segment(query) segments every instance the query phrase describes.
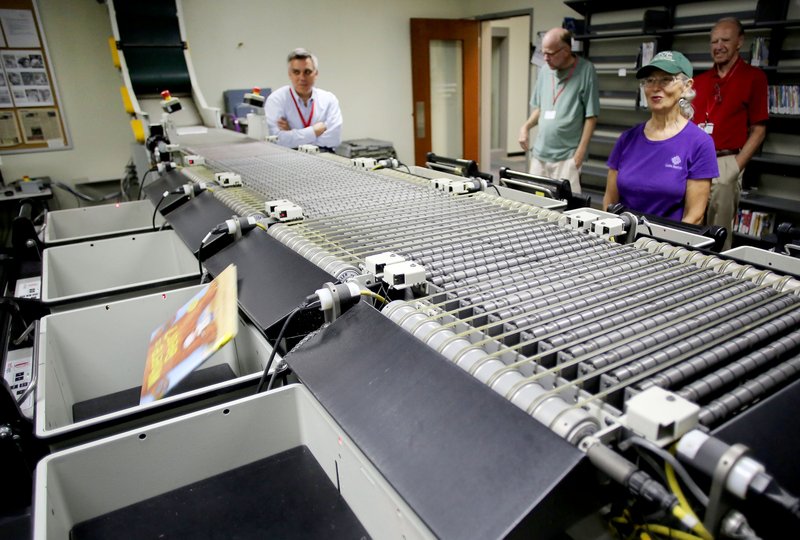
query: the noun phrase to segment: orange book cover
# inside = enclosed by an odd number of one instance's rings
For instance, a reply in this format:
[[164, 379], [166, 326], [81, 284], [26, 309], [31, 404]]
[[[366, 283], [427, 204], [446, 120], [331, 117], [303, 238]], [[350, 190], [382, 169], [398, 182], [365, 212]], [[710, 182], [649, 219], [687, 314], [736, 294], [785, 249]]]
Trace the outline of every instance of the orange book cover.
[[230, 265], [211, 282], [204, 287], [179, 309], [175, 316], [152, 332], [148, 349], [140, 400], [140, 404], [158, 400], [236, 335], [238, 329], [237, 284], [236, 266]]

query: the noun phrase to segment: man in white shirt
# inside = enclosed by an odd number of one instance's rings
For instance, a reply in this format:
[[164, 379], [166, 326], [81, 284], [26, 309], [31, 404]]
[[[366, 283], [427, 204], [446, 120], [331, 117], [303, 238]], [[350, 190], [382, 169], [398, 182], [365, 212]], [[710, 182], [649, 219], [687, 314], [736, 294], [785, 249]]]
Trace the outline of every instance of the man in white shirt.
[[278, 144], [292, 148], [305, 144], [310, 144], [331, 150], [340, 144], [341, 138], [342, 117], [338, 100], [333, 93], [314, 87], [318, 72], [318, 62], [316, 56], [304, 49], [296, 49], [288, 55], [288, 72], [291, 84], [282, 87], [272, 92], [266, 100], [265, 111], [269, 133], [278, 136]]

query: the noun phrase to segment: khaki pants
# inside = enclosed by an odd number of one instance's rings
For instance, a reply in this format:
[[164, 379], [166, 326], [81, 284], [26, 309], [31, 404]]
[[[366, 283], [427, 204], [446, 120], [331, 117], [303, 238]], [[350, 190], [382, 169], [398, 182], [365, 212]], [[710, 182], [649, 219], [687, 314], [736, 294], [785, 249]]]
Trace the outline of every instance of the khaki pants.
[[743, 172], [739, 170], [734, 155], [717, 157], [720, 176], [712, 179], [712, 183], [709, 202], [706, 214], [706, 224], [711, 225], [716, 225], [727, 228], [728, 235], [723, 250], [731, 249], [734, 221], [736, 217], [741, 193]]
[[581, 190], [579, 178], [581, 170], [577, 168], [572, 157], [562, 161], [552, 162], [544, 162], [532, 156], [529, 170], [530, 174], [547, 177], [558, 180], [566, 179], [570, 182], [571, 188], [573, 194], [580, 194]]

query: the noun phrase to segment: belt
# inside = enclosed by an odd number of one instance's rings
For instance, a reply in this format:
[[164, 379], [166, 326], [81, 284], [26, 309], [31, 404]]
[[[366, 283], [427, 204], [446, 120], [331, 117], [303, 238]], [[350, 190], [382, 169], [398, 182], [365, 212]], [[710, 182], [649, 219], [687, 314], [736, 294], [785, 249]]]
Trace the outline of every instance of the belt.
[[727, 156], [736, 155], [739, 153], [740, 149], [730, 149], [726, 150], [717, 150], [716, 152], [716, 156], [718, 157], [722, 157]]

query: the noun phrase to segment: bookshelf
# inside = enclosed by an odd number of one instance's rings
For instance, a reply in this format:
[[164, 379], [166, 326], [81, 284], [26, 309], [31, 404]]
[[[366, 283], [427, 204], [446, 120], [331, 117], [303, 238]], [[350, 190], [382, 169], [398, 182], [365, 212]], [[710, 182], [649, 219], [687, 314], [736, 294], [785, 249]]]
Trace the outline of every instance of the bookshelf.
[[[767, 46], [762, 65], [771, 87], [800, 85], [800, 5], [790, 0], [569, 0], [564, 3], [581, 16], [575, 37], [580, 43], [581, 53], [596, 65], [600, 87], [601, 107], [599, 123], [591, 142], [581, 180], [584, 191], [592, 194], [592, 199], [602, 198], [607, 170], [605, 162], [619, 134], [626, 129], [649, 118], [649, 112], [640, 106], [634, 72], [640, 64], [640, 47], [644, 41], [654, 42], [656, 52], [671, 49], [681, 50], [689, 59], [698, 73], [711, 68], [708, 40], [710, 29], [719, 18], [733, 15], [742, 21], [747, 36], [741, 55], [750, 62], [751, 45], [757, 41], [759, 47]], [[760, 216], [758, 222], [772, 220], [772, 228], [785, 221], [800, 225], [800, 114], [776, 111], [770, 114], [767, 139], [745, 170], [740, 208]], [[775, 238], [765, 228], [759, 236], [734, 231], [734, 244], [768, 246]]]

